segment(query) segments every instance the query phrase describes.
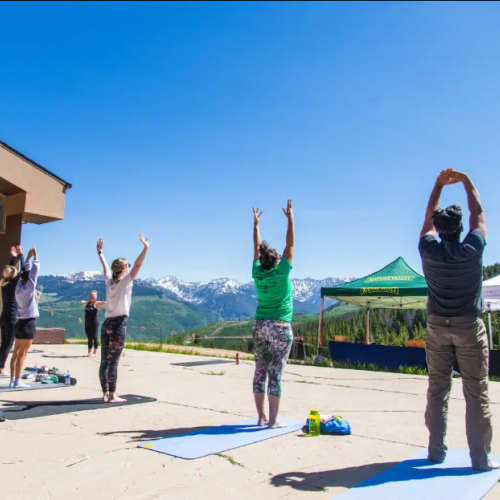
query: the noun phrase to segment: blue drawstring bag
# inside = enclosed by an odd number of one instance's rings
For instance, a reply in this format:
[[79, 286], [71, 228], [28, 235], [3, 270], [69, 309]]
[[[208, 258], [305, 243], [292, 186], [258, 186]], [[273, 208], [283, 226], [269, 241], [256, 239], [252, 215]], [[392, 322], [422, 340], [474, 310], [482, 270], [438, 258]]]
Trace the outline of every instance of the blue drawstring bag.
[[[343, 417], [339, 416], [335, 416], [325, 424], [321, 423], [320, 429], [322, 434], [348, 435], [352, 434], [351, 433], [351, 428], [349, 423]], [[307, 419], [306, 425], [304, 428], [304, 432], [307, 433], [309, 432], [309, 419]]]

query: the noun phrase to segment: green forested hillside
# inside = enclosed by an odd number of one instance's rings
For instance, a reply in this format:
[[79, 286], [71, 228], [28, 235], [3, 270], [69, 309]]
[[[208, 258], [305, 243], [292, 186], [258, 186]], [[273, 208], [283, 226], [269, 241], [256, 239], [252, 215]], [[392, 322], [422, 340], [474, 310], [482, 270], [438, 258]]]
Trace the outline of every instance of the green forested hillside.
[[[129, 322], [128, 337], [132, 340], [152, 340], [169, 339], [172, 331], [180, 333], [168, 340], [172, 343], [188, 343], [192, 333], [214, 337], [252, 337], [252, 321], [234, 321], [218, 322], [219, 314], [166, 298], [153, 295], [134, 297]], [[371, 312], [371, 341], [390, 344], [405, 344], [408, 338], [425, 339], [425, 313], [421, 311], [398, 311], [376, 310]], [[42, 327], [58, 327], [65, 328], [67, 337], [85, 337], [84, 326], [78, 319], [84, 317], [83, 305], [75, 301], [56, 301], [48, 295], [42, 295], [38, 325]], [[325, 340], [333, 339], [336, 335], [349, 337], [353, 342], [363, 340], [364, 324], [364, 311], [354, 306], [339, 303], [325, 310]], [[316, 345], [318, 328], [318, 316], [303, 314], [295, 314], [293, 327], [295, 334], [304, 336], [311, 345]], [[252, 343], [231, 339], [198, 340], [199, 345], [225, 348], [248, 349]], [[500, 345], [500, 315], [496, 313], [492, 315], [495, 346]], [[500, 263], [484, 267], [485, 280], [500, 274]], [[99, 316], [102, 324], [105, 311], [100, 311]]]
[[[127, 333], [129, 339], [144, 340], [153, 340], [167, 337], [171, 335], [171, 331], [182, 332], [202, 327], [217, 320], [219, 316], [215, 313], [205, 311], [201, 313], [186, 305], [166, 298], [150, 297], [138, 297], [133, 299]], [[85, 337], [84, 324], [79, 322], [78, 318], [84, 318], [84, 307], [78, 302], [59, 302], [53, 303], [45, 301], [40, 304], [40, 317], [37, 323], [39, 327], [58, 327], [66, 329], [67, 338]], [[104, 310], [100, 310], [99, 315], [101, 325], [104, 319]]]
[[484, 267], [484, 278], [485, 280], [490, 279], [496, 276], [500, 275], [500, 263], [496, 263], [496, 264]]

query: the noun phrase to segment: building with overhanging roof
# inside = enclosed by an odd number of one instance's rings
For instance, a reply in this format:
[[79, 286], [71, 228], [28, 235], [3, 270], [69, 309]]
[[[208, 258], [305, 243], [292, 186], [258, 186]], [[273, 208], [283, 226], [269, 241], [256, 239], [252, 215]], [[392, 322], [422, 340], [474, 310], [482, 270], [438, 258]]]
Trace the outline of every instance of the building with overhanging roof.
[[10, 259], [9, 251], [11, 246], [20, 244], [23, 223], [42, 224], [62, 220], [64, 216], [66, 192], [72, 185], [0, 140], [0, 267], [8, 263]]

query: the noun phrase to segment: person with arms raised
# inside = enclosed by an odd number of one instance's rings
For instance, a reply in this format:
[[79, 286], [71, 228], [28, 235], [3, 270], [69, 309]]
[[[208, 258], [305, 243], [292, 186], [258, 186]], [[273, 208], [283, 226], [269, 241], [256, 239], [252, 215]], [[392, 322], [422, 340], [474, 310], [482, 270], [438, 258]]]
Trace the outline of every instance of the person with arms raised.
[[[258, 415], [258, 425], [273, 428], [286, 426], [278, 421], [278, 415], [282, 391], [281, 382], [283, 370], [287, 362], [293, 342], [292, 322], [293, 310], [292, 288], [289, 276], [292, 269], [294, 246], [294, 221], [292, 205], [292, 201], [288, 199], [287, 208], [283, 210], [288, 222], [286, 245], [282, 258], [277, 251], [261, 240], [259, 225], [262, 212], [254, 208], [254, 254], [252, 276], [254, 280], [257, 294], [258, 302], [253, 329], [253, 337], [256, 365], [253, 386], [254, 397]], [[266, 416], [265, 411], [266, 380], [269, 376], [268, 392], [269, 406], [269, 420]]]
[[18, 269], [18, 262], [20, 266], [20, 270], [24, 268], [24, 260], [21, 247], [12, 247], [10, 253], [12, 258], [9, 265], [3, 270], [2, 277], [0, 284], [2, 296], [2, 313], [0, 318], [1, 328], [0, 361], [0, 376], [7, 376], [5, 368], [9, 354], [15, 339], [15, 330], [17, 322], [18, 308], [17, 302], [15, 296], [16, 287], [20, 277]]
[[99, 376], [103, 394], [103, 401], [111, 403], [123, 402], [124, 400], [116, 395], [117, 385], [118, 365], [125, 344], [127, 323], [131, 305], [133, 281], [137, 276], [144, 262], [149, 246], [149, 241], [141, 233], [140, 238], [143, 245], [142, 251], [129, 273], [129, 265], [126, 259], [120, 258], [114, 260], [110, 269], [103, 253], [104, 242], [101, 238], [97, 244], [97, 251], [103, 268], [106, 285], [106, 307], [105, 320], [101, 329], [101, 360]]
[[[447, 452], [446, 439], [448, 408], [454, 363], [458, 362], [463, 384], [463, 389], [466, 405], [466, 430], [473, 470], [487, 471], [500, 466], [490, 460], [492, 429], [488, 390], [489, 347], [485, 325], [480, 316], [483, 311], [482, 287], [483, 275], [483, 252], [486, 245], [486, 228], [485, 217], [478, 190], [466, 174], [448, 168], [439, 175], [431, 195], [426, 212], [424, 224], [420, 236], [419, 249], [428, 286], [427, 329], [426, 352], [429, 376], [425, 422], [430, 434], [428, 456], [430, 461], [440, 463], [444, 462]], [[438, 208], [443, 187], [462, 182], [467, 194], [469, 210], [469, 233], [461, 240], [463, 230], [462, 211], [457, 204], [444, 209]]]
[[[36, 292], [36, 287], [40, 269], [40, 264], [36, 249], [32, 248], [29, 252], [15, 289], [15, 297], [18, 307], [18, 320], [16, 324], [16, 337], [14, 351], [11, 360], [11, 387], [18, 388], [28, 388], [29, 386], [20, 381], [26, 357], [35, 337], [36, 331], [36, 321], [39, 316], [38, 303]], [[33, 263], [30, 265], [31, 258], [33, 258]]]
[[85, 357], [96, 357], [99, 345], [98, 334], [99, 323], [98, 314], [99, 309], [105, 306], [105, 302], [97, 300], [97, 290], [90, 291], [90, 296], [88, 301], [81, 301], [81, 303], [85, 309], [85, 330], [88, 340], [88, 353]]

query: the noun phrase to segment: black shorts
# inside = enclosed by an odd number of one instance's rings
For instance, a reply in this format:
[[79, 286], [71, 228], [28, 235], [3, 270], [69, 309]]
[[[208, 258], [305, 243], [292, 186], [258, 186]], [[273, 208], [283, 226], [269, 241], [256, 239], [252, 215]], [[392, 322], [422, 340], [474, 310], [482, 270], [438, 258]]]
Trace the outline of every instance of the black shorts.
[[33, 340], [35, 336], [36, 330], [36, 318], [31, 318], [29, 319], [19, 319], [16, 325], [16, 339], [23, 340]]

